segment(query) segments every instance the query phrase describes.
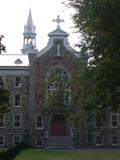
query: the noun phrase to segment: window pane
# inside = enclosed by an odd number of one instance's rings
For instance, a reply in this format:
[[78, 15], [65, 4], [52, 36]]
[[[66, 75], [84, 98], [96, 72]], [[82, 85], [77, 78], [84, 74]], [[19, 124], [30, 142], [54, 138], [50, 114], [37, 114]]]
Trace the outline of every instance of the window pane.
[[112, 144], [118, 144], [118, 137], [117, 136], [113, 136], [112, 139]]
[[0, 136], [0, 146], [3, 146], [4, 144], [4, 137], [2, 136]]
[[0, 127], [4, 127], [4, 116], [2, 115], [0, 115]]
[[42, 128], [43, 126], [43, 120], [41, 116], [37, 116], [37, 128]]
[[4, 86], [4, 82], [3, 77], [0, 77], [0, 87], [3, 87]]
[[14, 136], [14, 145], [16, 145], [20, 143], [21, 141], [21, 137], [19, 136]]
[[101, 145], [102, 143], [102, 141], [101, 136], [96, 136], [96, 143], [97, 145]]
[[15, 106], [20, 106], [20, 102], [21, 98], [20, 95], [15, 95]]
[[21, 87], [21, 77], [15, 77], [15, 86], [17, 87]]
[[38, 146], [42, 146], [43, 141], [42, 138], [38, 137], [37, 140], [37, 144]]
[[118, 125], [118, 115], [112, 115], [112, 127], [117, 127]]
[[16, 127], [20, 127], [20, 116], [19, 115], [15, 115], [14, 120], [14, 126]]

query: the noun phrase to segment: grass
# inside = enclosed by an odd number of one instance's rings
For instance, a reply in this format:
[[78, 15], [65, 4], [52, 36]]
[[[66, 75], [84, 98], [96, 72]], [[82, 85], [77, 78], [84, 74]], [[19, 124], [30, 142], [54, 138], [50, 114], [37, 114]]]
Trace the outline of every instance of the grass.
[[47, 150], [32, 149], [28, 149], [23, 151], [14, 159], [17, 160], [120, 160], [120, 150], [96, 150], [98, 149], [94, 150], [80, 150], [64, 151], [57, 151], [51, 150], [53, 151]]

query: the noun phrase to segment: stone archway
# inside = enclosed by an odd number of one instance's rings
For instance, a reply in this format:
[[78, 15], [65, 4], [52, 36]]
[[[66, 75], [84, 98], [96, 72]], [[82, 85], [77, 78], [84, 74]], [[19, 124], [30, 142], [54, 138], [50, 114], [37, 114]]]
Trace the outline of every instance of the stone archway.
[[52, 129], [51, 127], [52, 130], [52, 136], [66, 136], [66, 124], [65, 117], [62, 115], [55, 115], [52, 119], [51, 124]]

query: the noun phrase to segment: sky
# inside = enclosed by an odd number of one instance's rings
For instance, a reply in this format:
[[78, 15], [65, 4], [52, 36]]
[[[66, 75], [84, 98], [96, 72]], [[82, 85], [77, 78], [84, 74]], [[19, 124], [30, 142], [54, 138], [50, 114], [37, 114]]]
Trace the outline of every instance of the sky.
[[57, 15], [60, 15], [61, 19], [64, 19], [64, 23], [60, 24], [62, 30], [63, 30], [69, 33], [69, 41], [72, 47], [75, 48], [75, 44], [79, 43], [78, 42], [78, 36], [75, 32], [74, 28], [73, 27], [74, 25], [71, 17], [74, 11], [73, 10], [73, 9], [66, 8], [64, 4], [61, 3], [65, 0], [0, 0], [0, 34], [4, 35], [5, 38], [4, 38], [3, 42], [6, 47], [7, 53], [8, 54], [21, 54], [21, 49], [23, 45], [23, 37], [24, 25], [26, 25], [29, 11], [30, 7], [31, 9], [34, 26], [35, 24], [36, 28], [37, 37], [36, 38], [37, 42], [37, 46], [38, 50], [40, 50], [46, 46], [48, 41], [48, 33], [56, 29], [57, 24], [51, 20], [58, 18], [57, 17]]

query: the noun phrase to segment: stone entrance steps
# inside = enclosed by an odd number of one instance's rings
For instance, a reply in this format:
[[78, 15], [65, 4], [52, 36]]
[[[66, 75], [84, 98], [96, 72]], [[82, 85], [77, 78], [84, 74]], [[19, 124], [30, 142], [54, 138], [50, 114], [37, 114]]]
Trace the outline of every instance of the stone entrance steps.
[[49, 141], [46, 147], [48, 149], [73, 149], [73, 146], [71, 138], [68, 136], [54, 137], [52, 136], [49, 140]]

